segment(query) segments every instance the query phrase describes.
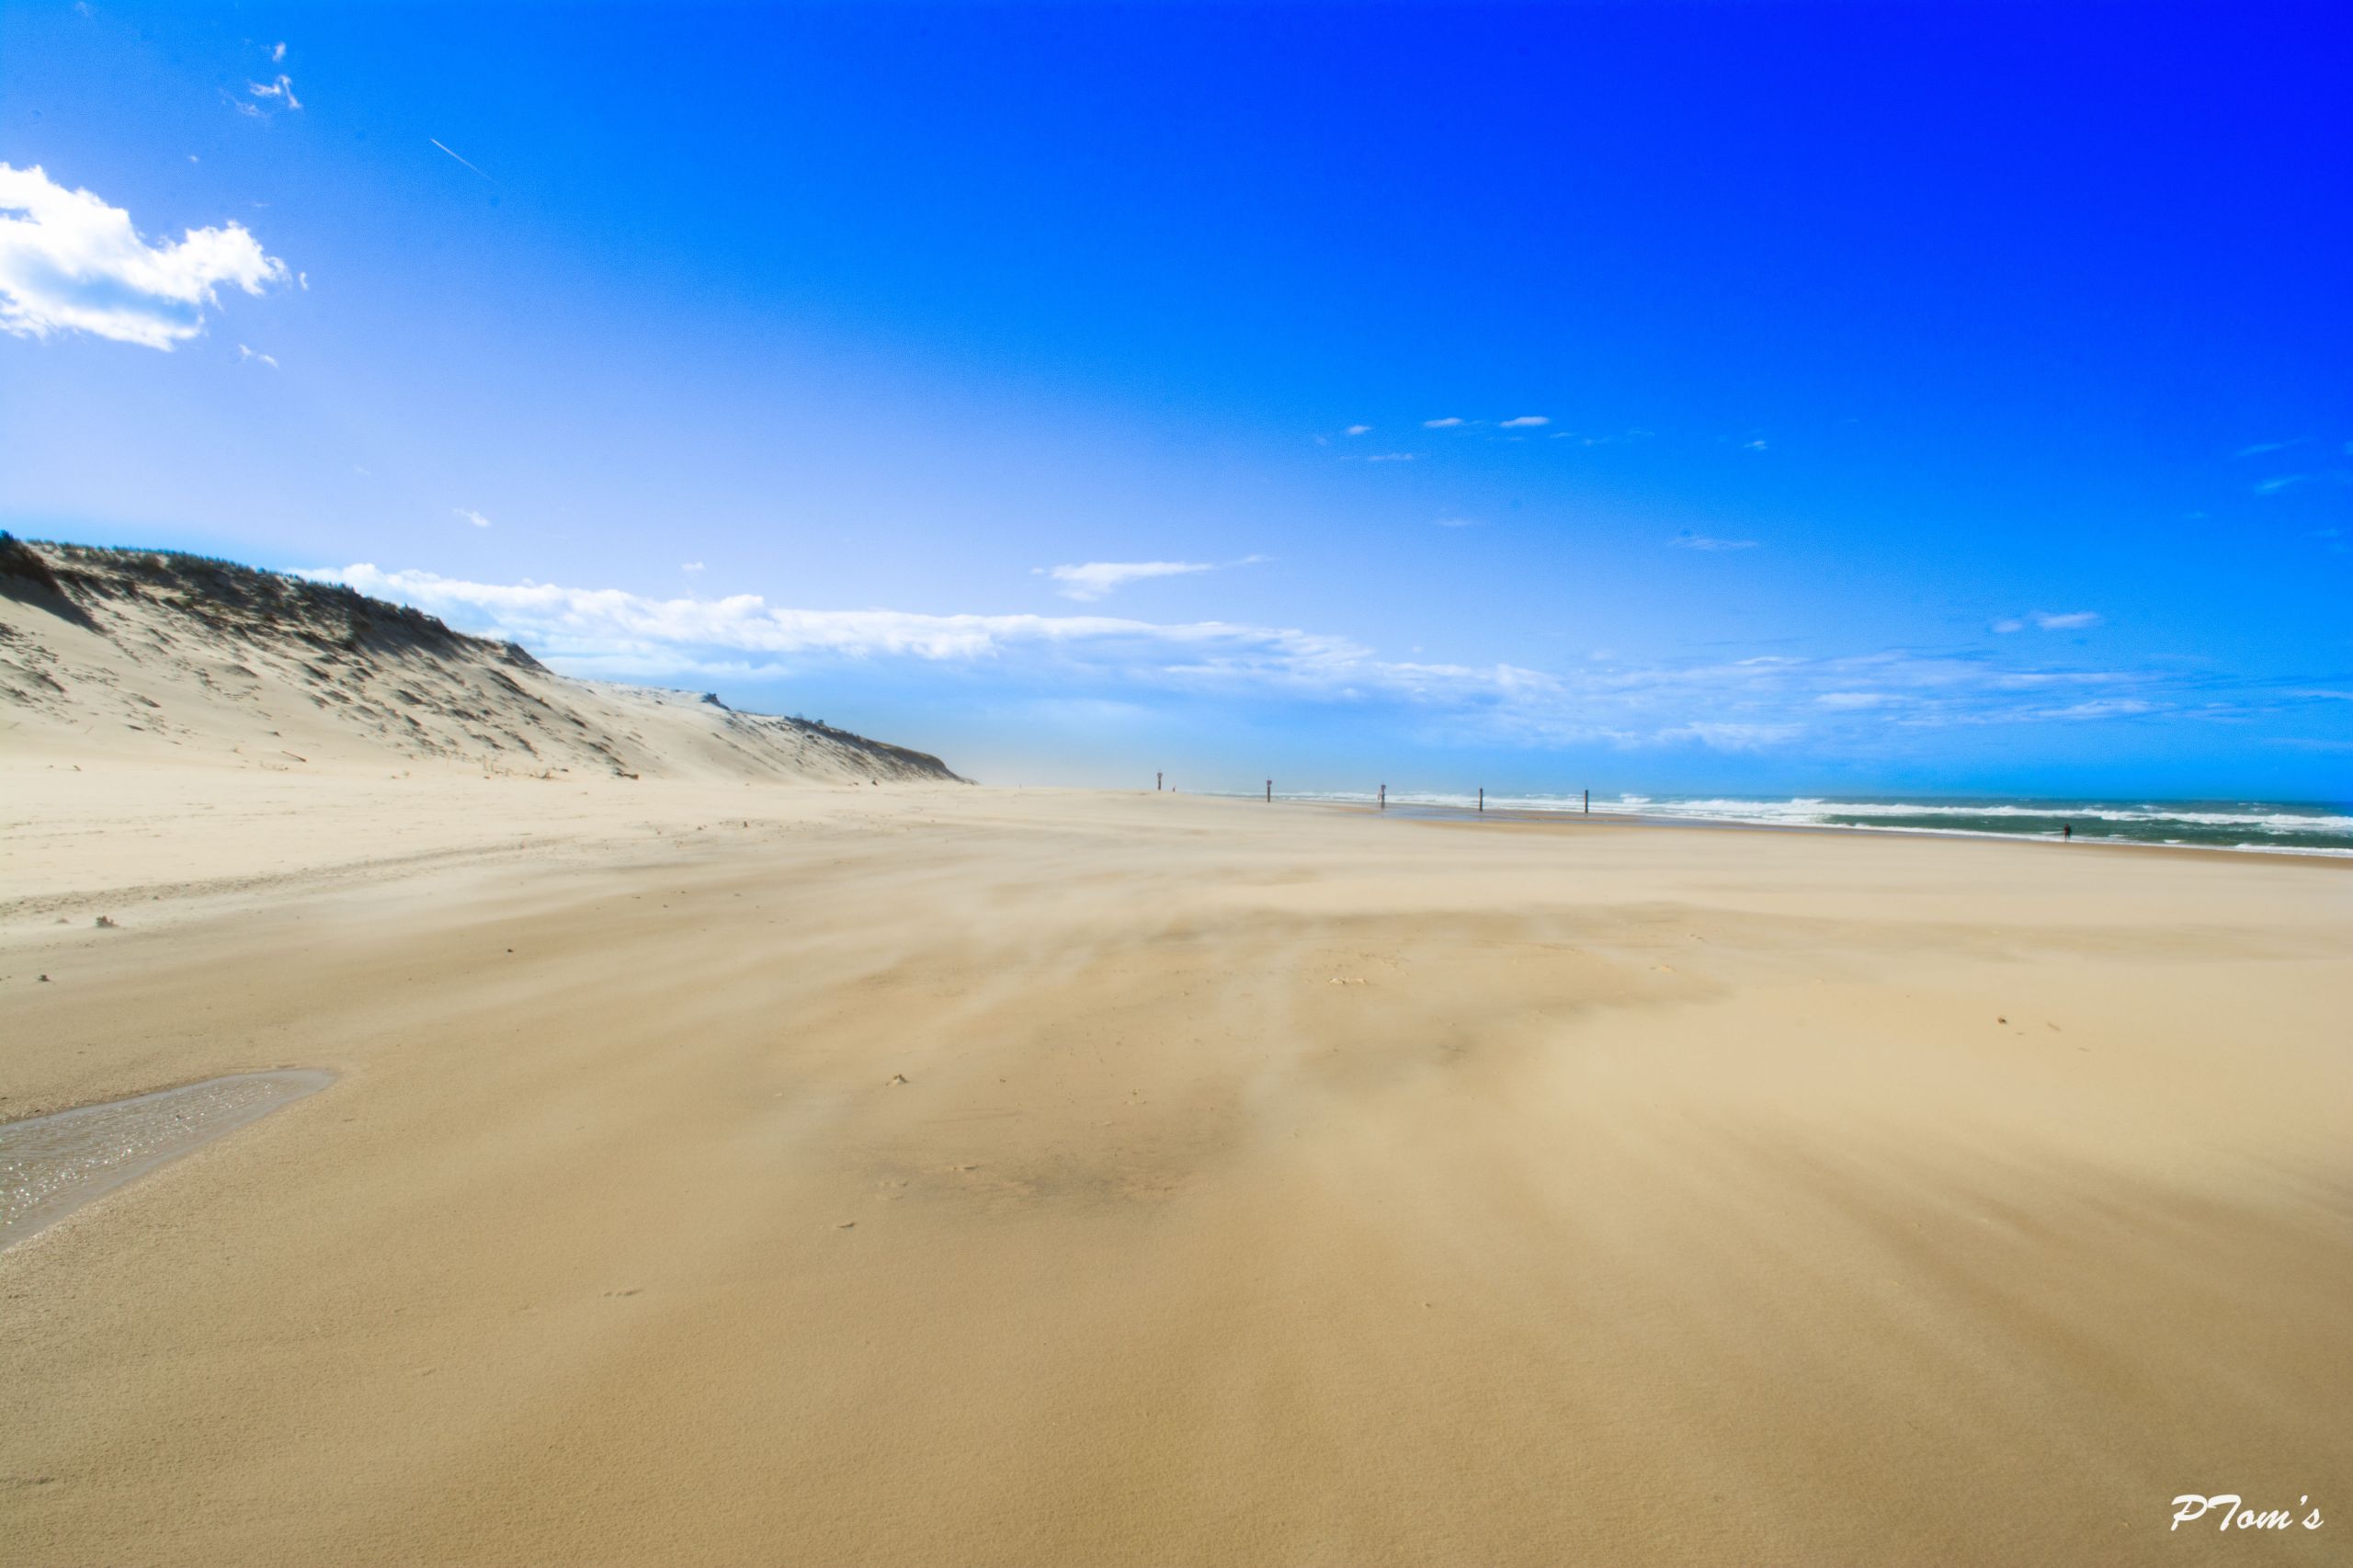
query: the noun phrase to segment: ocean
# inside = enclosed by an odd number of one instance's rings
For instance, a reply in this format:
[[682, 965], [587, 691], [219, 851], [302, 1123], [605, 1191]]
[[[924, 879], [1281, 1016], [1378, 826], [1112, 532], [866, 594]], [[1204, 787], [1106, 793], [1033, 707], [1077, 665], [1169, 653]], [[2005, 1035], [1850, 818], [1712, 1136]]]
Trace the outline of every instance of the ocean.
[[[1593, 815], [1655, 821], [1842, 829], [1893, 833], [2057, 839], [2069, 827], [2076, 839], [2294, 854], [2353, 856], [2353, 806], [2268, 801], [2199, 801], [2066, 800], [1984, 796], [1925, 797], [1875, 796], [1731, 797], [1624, 794], [1592, 798]], [[1476, 810], [1475, 794], [1392, 790], [1387, 796], [1392, 810], [1446, 814]], [[1579, 813], [1584, 804], [1577, 794], [1490, 794], [1485, 799], [1489, 812]], [[1377, 799], [1372, 791], [1285, 792], [1277, 790], [1276, 799], [1366, 805]]]

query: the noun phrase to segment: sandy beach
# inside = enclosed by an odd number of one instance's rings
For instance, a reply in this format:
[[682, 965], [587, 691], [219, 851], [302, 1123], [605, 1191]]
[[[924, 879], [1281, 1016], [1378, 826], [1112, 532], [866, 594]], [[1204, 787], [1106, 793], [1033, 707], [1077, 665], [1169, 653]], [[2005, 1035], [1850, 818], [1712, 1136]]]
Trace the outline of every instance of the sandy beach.
[[[275, 773], [37, 753], [8, 765], [0, 1118], [13, 1119], [233, 1072], [323, 1067], [337, 1080], [0, 1252], [0, 1562], [77, 1563], [2103, 1562], [2333, 1561], [2353, 1502], [2351, 1059], [2353, 881], [2336, 862], [1754, 831], [1447, 824], [1193, 796], [848, 784], [491, 778], [454, 766]], [[2168, 1533], [2172, 1497], [2191, 1491], [2330, 1512], [2322, 1531]]]
[[222, 0], [0, 1], [0, 1568], [2353, 1568], [2353, 4], [1272, 3], [230, 6]]

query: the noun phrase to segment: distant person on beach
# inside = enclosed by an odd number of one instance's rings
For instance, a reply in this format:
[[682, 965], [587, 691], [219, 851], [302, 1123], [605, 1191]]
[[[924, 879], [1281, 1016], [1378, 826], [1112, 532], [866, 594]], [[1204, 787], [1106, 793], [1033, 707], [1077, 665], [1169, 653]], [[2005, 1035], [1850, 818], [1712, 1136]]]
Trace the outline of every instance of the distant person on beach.
[[2063, 839], [2072, 840], [2072, 824], [2063, 823]]

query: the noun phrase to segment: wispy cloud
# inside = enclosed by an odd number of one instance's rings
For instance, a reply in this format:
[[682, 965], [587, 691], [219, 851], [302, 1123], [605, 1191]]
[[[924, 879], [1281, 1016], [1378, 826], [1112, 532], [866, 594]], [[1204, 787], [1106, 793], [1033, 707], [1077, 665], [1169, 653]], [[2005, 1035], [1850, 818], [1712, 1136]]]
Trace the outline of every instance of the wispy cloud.
[[705, 569], [705, 563], [699, 561], [682, 562], [679, 570], [683, 573], [691, 574], [702, 573]]
[[1791, 723], [1741, 723], [1697, 721], [1658, 732], [1648, 738], [1653, 744], [1688, 741], [1718, 750], [1739, 752], [1756, 751], [1790, 743], [1804, 733], [1802, 725]]
[[1466, 422], [1463, 418], [1457, 416], [1445, 416], [1423, 421], [1423, 427], [1430, 429], [1442, 429], [1462, 426]]
[[278, 368], [278, 362], [270, 355], [254, 350], [243, 344], [238, 344], [239, 362], [256, 361], [273, 369]]
[[1369, 425], [1359, 424], [1347, 426], [1345, 432], [1347, 436], [1354, 437], [1360, 436], [1370, 432], [1373, 427]]
[[1688, 530], [1683, 530], [1668, 541], [1670, 546], [1704, 551], [1738, 551], [1757, 548], [1758, 541], [1753, 540], [1719, 538], [1697, 535]]
[[1353, 638], [1221, 620], [1161, 623], [1096, 614], [926, 614], [883, 609], [817, 610], [772, 607], [757, 595], [665, 597], [537, 583], [484, 584], [360, 564], [303, 574], [421, 607], [471, 630], [520, 642], [568, 674], [644, 678], [782, 678], [813, 661], [907, 660], [937, 665], [987, 665], [1006, 679], [1075, 701], [1105, 697], [1131, 702], [1146, 687], [1213, 695], [1222, 701], [1271, 700], [1397, 707], [1463, 733], [1510, 744], [1596, 744], [1742, 750], [1846, 735], [1862, 744], [1908, 727], [2116, 721], [2177, 710], [2211, 716], [2221, 699], [2289, 701], [2294, 694], [2200, 691], [2177, 673], [2071, 667], [1902, 649], [1825, 658], [1777, 655], [1629, 664], [1600, 654], [1560, 673], [1520, 666], [1386, 658]]
[[2080, 610], [2069, 612], [2052, 612], [2036, 611], [2021, 617], [2006, 618], [1994, 623], [1992, 628], [1996, 633], [2008, 634], [2025, 631], [2030, 626], [2042, 631], [2069, 631], [2088, 629], [2101, 624], [2102, 616], [2096, 611]]
[[1408, 452], [1387, 452], [1369, 455], [1365, 460], [1371, 462], [1410, 462], [1417, 460], [1419, 454]]
[[1506, 429], [1530, 428], [1547, 426], [1552, 422], [1548, 416], [1529, 415], [1512, 417], [1502, 421], [1500, 427]]
[[493, 526], [491, 520], [478, 510], [463, 507], [453, 508], [453, 514], [475, 528], [485, 529]]
[[270, 52], [270, 59], [273, 63], [279, 63], [283, 62], [287, 51], [287, 45], [281, 40], [274, 45]]
[[51, 180], [40, 166], [20, 169], [0, 163], [0, 330], [38, 338], [63, 332], [79, 332], [166, 351], [201, 334], [206, 309], [218, 305], [218, 290], [225, 285], [255, 295], [288, 278], [288, 269], [237, 223], [186, 231], [178, 241], [152, 245], [137, 233], [126, 210], [109, 206], [87, 189], [68, 190]]
[[303, 107], [292, 89], [290, 79], [281, 73], [270, 83], [248, 82], [248, 93], [254, 98], [259, 100], [274, 100], [289, 110], [301, 110]]
[[1552, 432], [1549, 438], [1555, 440], [1567, 440], [1577, 446], [1588, 448], [1632, 443], [1649, 439], [1654, 433], [1647, 429], [1633, 428], [1620, 433], [1597, 434], [1565, 430]]
[[2296, 485], [2310, 482], [2313, 476], [2305, 473], [2297, 473], [2272, 477], [2256, 482], [2252, 487], [2254, 494], [2266, 495], [2276, 494]]
[[1437, 519], [1437, 526], [1448, 528], [1463, 528], [1476, 526], [1476, 519], [1461, 517], [1449, 517]]
[[2302, 444], [2306, 438], [2302, 437], [2279, 440], [2258, 442], [2241, 447], [2233, 454], [2234, 458], [2245, 459], [2285, 450]]
[[2154, 711], [2155, 705], [2146, 700], [2135, 699], [2096, 699], [2061, 707], [2040, 710], [2033, 716], [2056, 720], [2075, 721], [2107, 719], [2135, 716]]
[[1085, 602], [1097, 601], [1122, 587], [1138, 581], [1216, 571], [1216, 563], [1182, 562], [1094, 562], [1057, 565], [1043, 572], [1059, 585], [1058, 590], [1064, 597]]
[[468, 160], [435, 138], [428, 137], [428, 142], [447, 155], [481, 177], [489, 180], [490, 176]]

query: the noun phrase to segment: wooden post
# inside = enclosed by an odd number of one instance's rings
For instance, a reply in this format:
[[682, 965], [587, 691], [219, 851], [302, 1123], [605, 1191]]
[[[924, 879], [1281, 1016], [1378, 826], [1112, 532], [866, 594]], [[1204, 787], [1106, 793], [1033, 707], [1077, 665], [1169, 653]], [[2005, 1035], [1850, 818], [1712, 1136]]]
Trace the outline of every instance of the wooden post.
[[1385, 812], [1385, 782], [1379, 787], [1379, 809]]
[[1155, 790], [1160, 791], [1164, 787], [1165, 772], [1155, 772]]
[[1483, 787], [1480, 787], [1478, 793], [1478, 811], [1483, 814]]
[[1584, 804], [1583, 808], [1585, 815], [1590, 813], [1590, 791], [1588, 788], [1584, 792]]
[[1271, 803], [1271, 779], [1266, 780], [1266, 799], [1267, 803]]

